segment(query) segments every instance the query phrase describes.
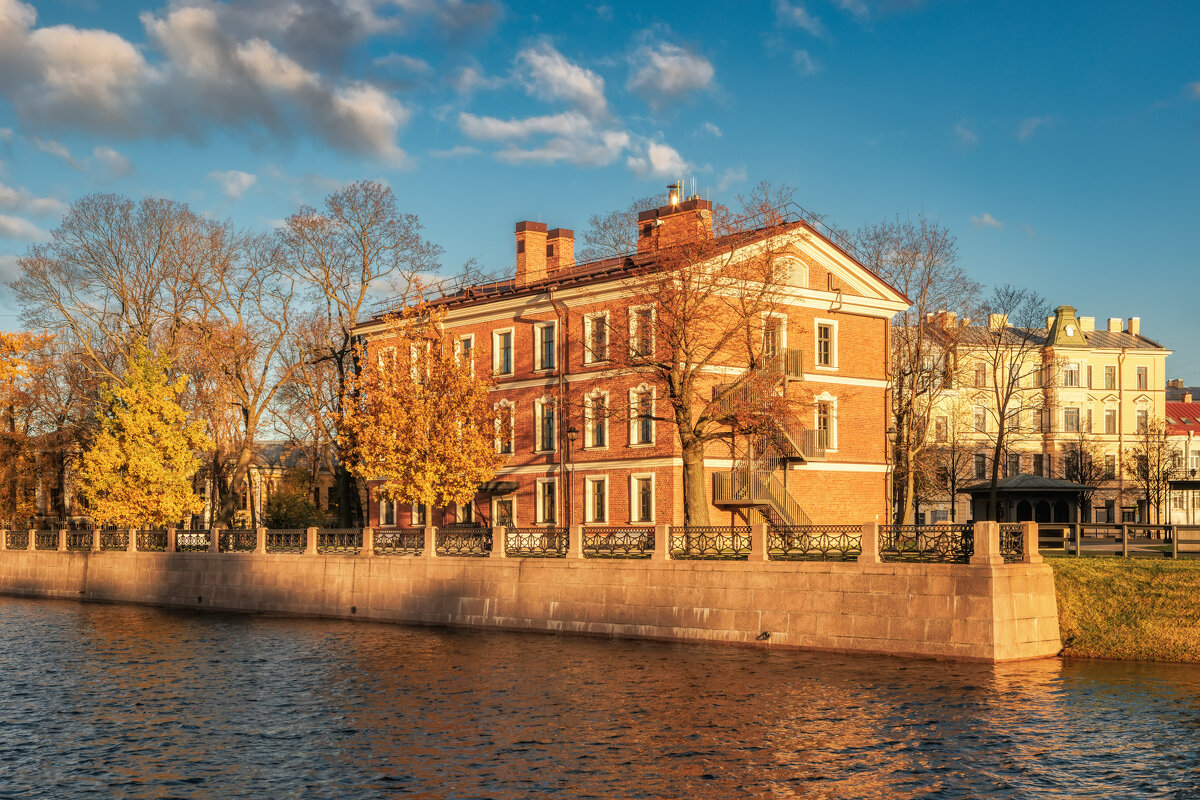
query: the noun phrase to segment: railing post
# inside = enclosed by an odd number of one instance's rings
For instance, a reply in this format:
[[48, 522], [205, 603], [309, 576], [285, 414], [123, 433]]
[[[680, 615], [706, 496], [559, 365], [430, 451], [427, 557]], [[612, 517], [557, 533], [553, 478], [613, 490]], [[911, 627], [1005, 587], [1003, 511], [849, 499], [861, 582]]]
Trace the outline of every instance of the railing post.
[[1128, 529], [1129, 527], [1127, 523], [1121, 523], [1121, 530], [1122, 552], [1122, 558], [1128, 558]]
[[136, 543], [138, 529], [132, 528], [128, 529], [127, 552], [137, 552], [137, 541]]
[[670, 560], [670, 542], [672, 526], [668, 525], [657, 525], [655, 528], [655, 539], [652, 560]]
[[880, 525], [876, 522], [862, 524], [861, 534], [860, 553], [857, 563], [864, 564], [877, 564], [881, 563], [879, 552], [879, 535]]
[[583, 552], [583, 525], [571, 525], [568, 530], [568, 540], [567, 559], [581, 559], [584, 557]]
[[92, 543], [91, 552], [100, 552], [101, 548], [101, 532], [99, 528], [93, 528], [92, 533]]
[[27, 536], [27, 543], [26, 550], [32, 551], [36, 549], [36, 529], [29, 529]]
[[422, 556], [426, 558], [438, 558], [436, 550], [436, 529], [429, 524], [424, 527], [424, 544]]
[[372, 557], [374, 554], [374, 529], [370, 527], [364, 527], [362, 534], [362, 546], [359, 555], [365, 557]]
[[758, 522], [751, 525], [750, 542], [750, 552], [748, 558], [749, 561], [760, 562], [767, 561], [769, 557], [767, 546], [767, 541], [769, 533], [767, 522]]
[[218, 527], [214, 526], [209, 529], [209, 541], [208, 552], [213, 553], [219, 552], [220, 537], [221, 529]]
[[492, 526], [492, 547], [490, 556], [493, 558], [506, 558], [506, 528], [503, 526]]
[[972, 565], [996, 565], [1003, 564], [1003, 559], [1000, 553], [999, 540], [999, 523], [992, 521], [974, 522], [974, 553], [969, 560]]
[[256, 535], [255, 554], [264, 555], [266, 554], [266, 550], [267, 528], [260, 526], [255, 529]]
[[1169, 525], [1167, 529], [1168, 535], [1170, 536], [1172, 545], [1171, 557], [1174, 559], [1178, 559], [1177, 527], [1173, 525]]
[[1038, 526], [1036, 522], [1023, 522], [1021, 525], [1023, 544], [1023, 563], [1031, 564], [1042, 563], [1044, 559], [1040, 556]]
[[67, 550], [67, 529], [59, 529], [58, 534], [58, 544], [57, 549], [59, 552], [63, 552]]
[[305, 555], [316, 555], [318, 551], [318, 527], [308, 527], [306, 530], [306, 542]]
[[8, 529], [0, 529], [0, 551], [7, 550], [7, 537]]
[[173, 527], [167, 529], [167, 538], [165, 552], [172, 553], [177, 552], [177, 529]]

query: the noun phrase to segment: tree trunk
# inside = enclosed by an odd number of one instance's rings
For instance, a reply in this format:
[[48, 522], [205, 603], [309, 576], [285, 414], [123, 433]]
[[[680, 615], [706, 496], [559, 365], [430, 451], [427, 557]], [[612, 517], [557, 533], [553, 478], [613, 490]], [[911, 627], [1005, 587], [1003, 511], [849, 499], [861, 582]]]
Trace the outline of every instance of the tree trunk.
[[709, 505], [705, 489], [704, 460], [704, 446], [702, 441], [693, 439], [682, 449], [682, 463], [684, 514], [684, 521], [686, 526], [707, 526], [709, 522]]

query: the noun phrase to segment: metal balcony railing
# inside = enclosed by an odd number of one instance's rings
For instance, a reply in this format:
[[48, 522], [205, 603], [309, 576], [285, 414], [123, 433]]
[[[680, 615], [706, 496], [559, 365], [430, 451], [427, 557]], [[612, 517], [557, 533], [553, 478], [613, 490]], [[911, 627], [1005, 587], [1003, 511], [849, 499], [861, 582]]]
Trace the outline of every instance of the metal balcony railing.
[[765, 353], [756, 358], [752, 366], [755, 369], [780, 374], [790, 379], [804, 379], [804, 369], [803, 350], [791, 348], [782, 348], [770, 353]]
[[731, 471], [713, 473], [713, 504], [720, 506], [738, 506], [761, 508], [769, 523], [776, 525], [811, 525], [811, 520], [770, 469], [754, 462], [743, 461]]

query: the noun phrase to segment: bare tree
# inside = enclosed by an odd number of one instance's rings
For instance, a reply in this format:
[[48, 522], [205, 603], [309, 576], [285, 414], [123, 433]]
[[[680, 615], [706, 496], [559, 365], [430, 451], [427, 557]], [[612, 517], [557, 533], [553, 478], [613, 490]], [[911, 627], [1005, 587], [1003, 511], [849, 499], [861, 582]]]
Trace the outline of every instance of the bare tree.
[[637, 250], [638, 236], [638, 214], [658, 207], [661, 203], [661, 198], [657, 196], [646, 196], [632, 199], [628, 207], [603, 214], [592, 214], [588, 220], [588, 226], [583, 233], [584, 246], [578, 254], [580, 261], [588, 261], [625, 256]]
[[1091, 511], [1094, 497], [1100, 484], [1105, 478], [1104, 453], [1098, 444], [1087, 436], [1087, 432], [1080, 430], [1075, 439], [1063, 445], [1063, 477], [1067, 480], [1089, 487], [1080, 493], [1080, 501], [1087, 521], [1091, 520]]
[[1153, 509], [1155, 521], [1161, 523], [1163, 517], [1162, 506], [1168, 495], [1170, 482], [1176, 473], [1182, 470], [1182, 455], [1172, 446], [1164, 420], [1155, 418], [1148, 421], [1143, 429], [1139, 431], [1137, 439], [1124, 460], [1126, 474], [1140, 489], [1149, 509]]

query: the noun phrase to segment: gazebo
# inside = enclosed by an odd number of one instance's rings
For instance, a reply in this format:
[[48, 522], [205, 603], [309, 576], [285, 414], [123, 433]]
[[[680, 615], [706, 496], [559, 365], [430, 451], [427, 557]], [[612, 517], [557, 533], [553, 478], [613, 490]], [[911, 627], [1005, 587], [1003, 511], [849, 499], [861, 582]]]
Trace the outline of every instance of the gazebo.
[[[1002, 479], [997, 482], [997, 511], [994, 521], [1005, 522], [1020, 522], [1031, 521], [1051, 523], [1077, 523], [1083, 494], [1093, 488], [1074, 482], [1022, 473]], [[964, 488], [961, 492], [971, 496], [971, 505], [974, 521], [988, 520], [987, 509], [991, 487], [990, 480]]]

